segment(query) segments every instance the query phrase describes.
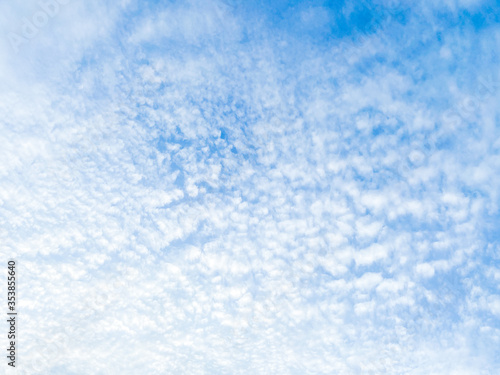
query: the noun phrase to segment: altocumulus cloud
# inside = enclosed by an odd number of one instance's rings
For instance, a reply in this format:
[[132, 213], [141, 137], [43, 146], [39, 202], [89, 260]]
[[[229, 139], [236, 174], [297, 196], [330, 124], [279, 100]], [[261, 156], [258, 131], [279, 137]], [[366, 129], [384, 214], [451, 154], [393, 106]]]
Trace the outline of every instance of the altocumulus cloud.
[[48, 1], [2, 2], [0, 53], [0, 251], [4, 260], [14, 256], [20, 264], [19, 374], [494, 374], [500, 370], [499, 215], [500, 190], [499, 65], [499, 8], [495, 1], [399, 2], [256, 1]]

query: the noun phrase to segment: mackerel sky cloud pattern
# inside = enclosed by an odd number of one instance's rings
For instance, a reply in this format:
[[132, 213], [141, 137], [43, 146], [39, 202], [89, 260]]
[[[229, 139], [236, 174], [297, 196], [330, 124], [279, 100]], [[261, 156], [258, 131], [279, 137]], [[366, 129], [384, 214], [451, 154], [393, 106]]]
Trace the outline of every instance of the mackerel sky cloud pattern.
[[[32, 0], [0, 3], [0, 249], [4, 263], [12, 257], [19, 262], [19, 367], [16, 374], [207, 374], [457, 374], [492, 375], [500, 373], [500, 149], [499, 4], [494, 0], [400, 1], [263, 1], [213, 0], [163, 1]], [[4, 362], [0, 374], [11, 374]]]

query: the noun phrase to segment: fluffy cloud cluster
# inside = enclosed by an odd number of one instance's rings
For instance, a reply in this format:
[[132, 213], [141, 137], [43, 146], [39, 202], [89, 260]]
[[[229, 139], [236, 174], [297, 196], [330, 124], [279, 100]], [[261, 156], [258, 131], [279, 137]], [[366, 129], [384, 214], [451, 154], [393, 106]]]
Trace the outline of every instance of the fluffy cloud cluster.
[[495, 374], [500, 368], [497, 349], [500, 345], [499, 242], [500, 157], [498, 47], [498, 6], [486, 1], [449, 1], [440, 6], [423, 0], [417, 5], [340, 2], [333, 8], [320, 1], [287, 4], [276, 2], [260, 7], [235, 1], [120, 2], [76, 1], [62, 3], [33, 38], [13, 48], [9, 33], [23, 34], [23, 19], [32, 20], [42, 3], [1, 4], [4, 21], [0, 65], [0, 117], [0, 234], [2, 259], [15, 258], [19, 261], [19, 374]]

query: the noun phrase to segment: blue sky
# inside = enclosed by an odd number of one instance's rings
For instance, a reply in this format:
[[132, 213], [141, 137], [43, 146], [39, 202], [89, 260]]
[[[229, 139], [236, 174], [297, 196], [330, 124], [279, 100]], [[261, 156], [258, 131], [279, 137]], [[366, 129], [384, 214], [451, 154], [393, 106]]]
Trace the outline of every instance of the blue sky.
[[64, 1], [50, 0], [0, 4], [0, 234], [2, 259], [18, 259], [20, 309], [19, 374], [496, 374], [500, 371], [499, 210], [500, 196], [499, 55], [499, 2], [474, 0], [362, 2], [334, 1]]

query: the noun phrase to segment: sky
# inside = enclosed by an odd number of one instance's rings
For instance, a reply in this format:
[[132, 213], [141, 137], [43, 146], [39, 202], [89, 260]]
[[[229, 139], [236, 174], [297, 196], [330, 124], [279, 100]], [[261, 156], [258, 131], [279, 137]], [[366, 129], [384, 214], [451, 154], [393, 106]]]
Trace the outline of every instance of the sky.
[[500, 373], [500, 60], [500, 2], [491, 0], [340, 1], [226, 0], [153, 1], [121, 0], [28, 0], [0, 2], [0, 252], [4, 268], [11, 257], [18, 262], [18, 359], [15, 371], [2, 362], [0, 374], [100, 375], [157, 374], [415, 374], [494, 375]]

